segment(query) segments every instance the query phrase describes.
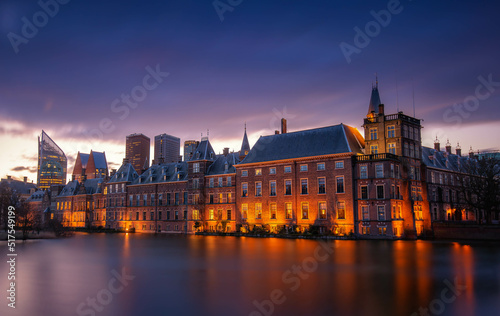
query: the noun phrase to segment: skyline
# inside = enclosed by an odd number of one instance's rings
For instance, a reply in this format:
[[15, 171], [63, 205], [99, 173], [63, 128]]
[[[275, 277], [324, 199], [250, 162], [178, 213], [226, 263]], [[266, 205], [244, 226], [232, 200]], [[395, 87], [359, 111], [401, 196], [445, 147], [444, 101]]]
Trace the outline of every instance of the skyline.
[[[383, 10], [387, 10], [391, 1], [331, 3], [322, 0], [306, 4], [277, 1], [268, 3], [244, 1], [220, 17], [211, 2], [155, 3], [145, 6], [138, 2], [126, 3], [71, 2], [59, 6], [58, 11], [26, 44], [20, 44], [16, 54], [8, 37], [10, 33], [22, 34], [23, 17], [31, 18], [42, 9], [35, 1], [5, 1], [0, 6], [1, 26], [0, 54], [3, 72], [10, 75], [1, 77], [0, 140], [9, 153], [1, 158], [1, 175], [36, 180], [37, 136], [44, 129], [66, 153], [71, 173], [77, 152], [106, 151], [110, 169], [117, 168], [125, 154], [125, 136], [137, 132], [151, 137], [165, 133], [187, 140], [198, 140], [210, 130], [210, 139], [217, 153], [227, 146], [236, 151], [240, 148], [245, 121], [251, 146], [262, 135], [272, 134], [279, 126], [279, 118], [286, 117], [290, 131], [344, 123], [360, 130], [368, 105], [371, 85], [378, 73], [381, 98], [387, 113], [396, 113], [398, 109], [413, 117], [413, 99], [417, 118], [424, 118], [422, 144], [431, 147], [436, 135], [443, 146], [449, 138], [453, 147], [459, 142], [465, 155], [472, 145], [474, 150], [493, 150], [500, 147], [485, 135], [498, 133], [500, 114], [496, 106], [500, 100], [498, 91], [500, 67], [496, 61], [498, 25], [493, 24], [498, 5], [482, 1], [473, 3], [402, 1], [388, 21], [360, 52], [352, 54], [350, 63], [342, 53], [341, 44], [355, 45], [356, 28], [363, 30]], [[129, 103], [121, 94], [135, 94], [142, 101]], [[459, 108], [464, 101], [473, 102]], [[146, 91], [144, 100], [140, 93]]]

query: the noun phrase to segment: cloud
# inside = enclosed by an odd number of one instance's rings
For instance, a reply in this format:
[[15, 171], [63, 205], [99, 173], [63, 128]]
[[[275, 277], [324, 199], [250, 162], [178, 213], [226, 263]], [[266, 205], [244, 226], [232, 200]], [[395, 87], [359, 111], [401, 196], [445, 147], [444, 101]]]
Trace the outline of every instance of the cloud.
[[10, 171], [16, 172], [27, 171], [31, 173], [33, 173], [37, 172], [37, 167], [33, 166], [28, 167], [22, 166], [18, 166], [10, 169], [12, 170]]

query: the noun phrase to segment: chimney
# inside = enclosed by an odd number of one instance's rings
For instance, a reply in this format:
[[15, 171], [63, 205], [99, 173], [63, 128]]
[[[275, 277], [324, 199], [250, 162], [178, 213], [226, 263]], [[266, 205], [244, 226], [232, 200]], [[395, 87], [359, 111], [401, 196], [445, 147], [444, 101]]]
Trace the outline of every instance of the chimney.
[[474, 153], [471, 145], [470, 147], [469, 154], [469, 158], [472, 158], [470, 159], [474, 158]]
[[25, 176], [23, 177], [24, 183], [27, 183], [27, 176]]
[[8, 181], [12, 180], [11, 176], [9, 175], [7, 175], [7, 179]]
[[450, 154], [451, 154], [451, 142], [450, 144], [449, 139], [447, 139], [447, 142], [445, 148], [447, 153]]
[[280, 134], [279, 130], [275, 130], [275, 135], [276, 135]]
[[460, 143], [457, 143], [456, 150], [456, 154], [457, 156], [461, 156], [461, 148], [459, 144]]
[[223, 150], [223, 155], [226, 156], [229, 154], [229, 148], [227, 147], [226, 146]]
[[281, 121], [281, 133], [283, 134], [287, 133], [287, 120], [284, 118], [282, 118]]
[[384, 104], [379, 104], [379, 115], [384, 115]]
[[440, 143], [436, 135], [436, 138], [434, 142], [434, 148], [436, 151], [440, 151]]

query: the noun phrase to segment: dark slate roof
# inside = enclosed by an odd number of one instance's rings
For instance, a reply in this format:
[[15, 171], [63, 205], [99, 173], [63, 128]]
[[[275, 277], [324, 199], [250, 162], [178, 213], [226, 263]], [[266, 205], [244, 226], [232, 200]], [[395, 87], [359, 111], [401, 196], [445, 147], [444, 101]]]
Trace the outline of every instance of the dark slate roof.
[[[235, 153], [230, 153], [226, 156], [222, 155], [217, 155], [215, 162], [210, 165], [207, 171], [207, 175], [228, 174], [237, 172], [234, 166], [240, 162], [239, 159], [240, 152], [233, 152]], [[227, 165], [227, 170], [226, 168]]]
[[104, 152], [96, 152], [92, 151], [93, 156], [94, 160], [95, 167], [98, 169], [107, 169], [107, 164], [106, 157]]
[[461, 166], [468, 162], [469, 158], [453, 154], [449, 154], [445, 152], [441, 151], [436, 151], [435, 149], [427, 147], [422, 147], [422, 160], [424, 164], [428, 167], [434, 168], [451, 171], [460, 171]]
[[26, 182], [18, 180], [10, 179], [12, 180], [5, 179], [1, 179], [1, 183], [5, 183], [6, 184], [15, 192], [19, 194], [30, 194], [30, 193], [32, 189], [37, 190], [37, 188], [35, 184], [30, 182]]
[[76, 180], [68, 182], [68, 183], [63, 189], [60, 193], [59, 196], [70, 196], [74, 195], [78, 192], [79, 186], [79, 182]]
[[27, 199], [27, 201], [32, 202], [39, 201], [43, 201], [43, 199], [46, 193], [47, 192], [43, 190], [39, 190], [35, 192]]
[[102, 186], [103, 180], [102, 178], [96, 178], [94, 179], [87, 179], [84, 183], [86, 194], [91, 194], [102, 193]]
[[243, 159], [242, 164], [249, 163], [253, 163], [314, 156], [345, 153], [362, 154], [362, 149], [364, 146], [364, 140], [360, 133], [355, 128], [342, 124], [338, 125], [282, 134], [276, 134], [268, 136], [261, 136], [247, 156]]
[[82, 168], [86, 168], [87, 166], [88, 161], [90, 156], [89, 154], [81, 153], [79, 153], [80, 157], [80, 161], [81, 161]]
[[178, 162], [176, 163], [170, 163], [156, 164], [152, 166], [147, 170], [142, 173], [139, 177], [132, 182], [132, 185], [143, 184], [163, 183], [168, 182], [182, 181], [187, 180], [188, 170], [188, 166], [187, 162]]
[[131, 163], [123, 163], [118, 170], [111, 178], [108, 182], [109, 183], [129, 182], [133, 182], [134, 180], [138, 178], [138, 175]]
[[207, 137], [204, 137], [194, 152], [192, 157], [190, 161], [205, 160], [215, 160], [216, 155]]
[[250, 151], [250, 147], [246, 131], [246, 126], [245, 129], [244, 135], [240, 152], [243, 154]]
[[372, 89], [370, 101], [369, 105], [368, 114], [369, 114], [373, 112], [378, 113], [378, 107], [381, 103], [381, 101], [378, 89], [378, 83], [376, 86], [372, 87]]

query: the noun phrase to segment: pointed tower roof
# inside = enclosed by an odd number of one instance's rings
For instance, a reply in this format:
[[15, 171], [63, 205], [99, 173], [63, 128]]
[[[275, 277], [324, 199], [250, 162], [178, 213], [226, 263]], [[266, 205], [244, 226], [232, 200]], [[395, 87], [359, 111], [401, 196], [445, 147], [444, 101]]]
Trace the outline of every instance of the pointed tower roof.
[[372, 112], [377, 113], [378, 113], [378, 107], [381, 103], [380, 97], [378, 89], [378, 80], [377, 78], [376, 83], [372, 88], [371, 96], [369, 105], [368, 114], [367, 112], [368, 115], [372, 113]]
[[245, 155], [250, 151], [250, 147], [246, 131], [246, 122], [245, 124], [244, 135], [242, 144], [240, 153], [241, 155]]

